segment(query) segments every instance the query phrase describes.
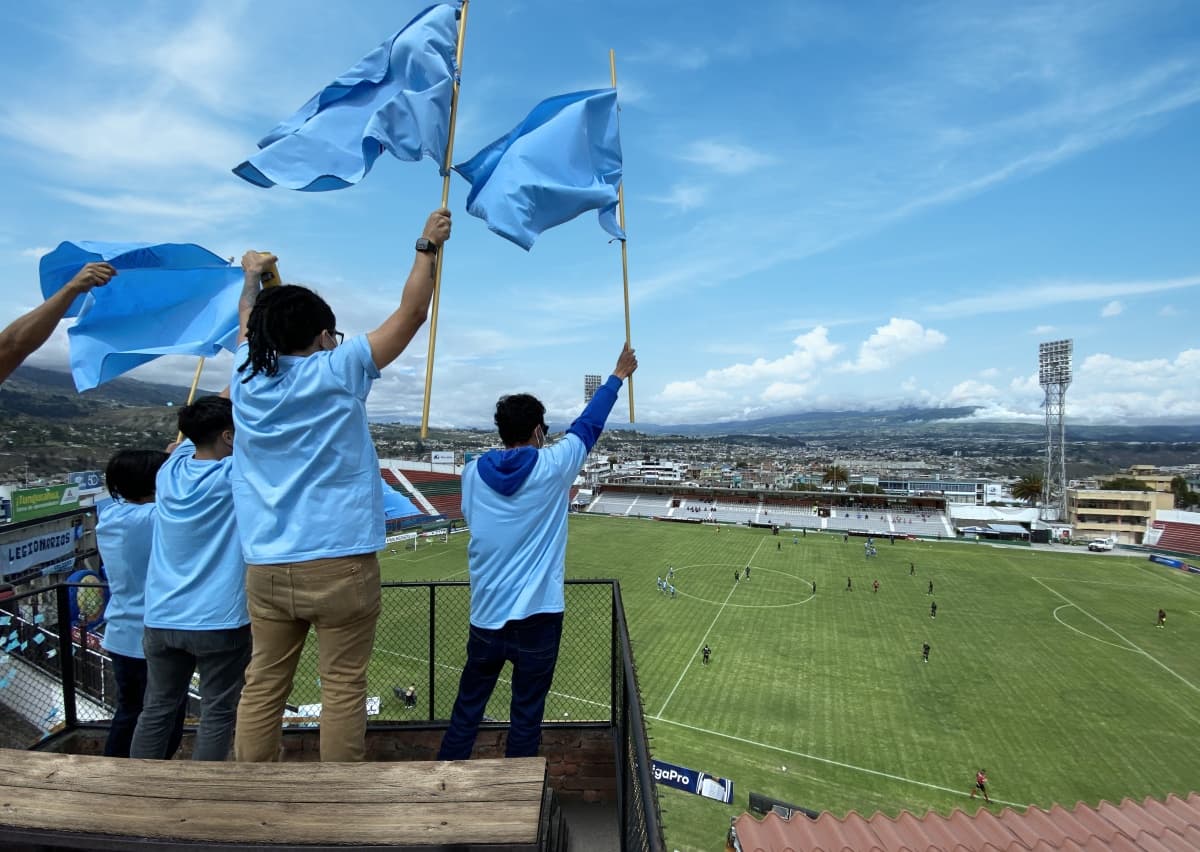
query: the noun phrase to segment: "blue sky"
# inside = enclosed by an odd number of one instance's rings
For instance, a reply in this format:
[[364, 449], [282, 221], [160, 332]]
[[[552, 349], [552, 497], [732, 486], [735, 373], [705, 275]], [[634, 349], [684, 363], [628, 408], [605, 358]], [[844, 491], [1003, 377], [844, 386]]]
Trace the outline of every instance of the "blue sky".
[[[1200, 409], [1200, 7], [1191, 2], [905, 3], [763, 2], [731, 15], [733, 4], [475, 0], [470, 9], [455, 160], [462, 161], [516, 124], [536, 102], [551, 94], [608, 85], [608, 48], [617, 52], [622, 121], [638, 420], [661, 423], [731, 420], [813, 409], [972, 404], [988, 419], [1038, 419], [1037, 342], [1066, 336], [1075, 339], [1075, 381], [1067, 397], [1072, 421], [1197, 420]], [[0, 162], [7, 184], [0, 226], [0, 321], [35, 304], [38, 254], [65, 239], [191, 241], [230, 257], [253, 247], [277, 252], [284, 278], [320, 289], [348, 333], [367, 331], [395, 306], [423, 220], [441, 197], [436, 166], [381, 159], [361, 186], [321, 195], [254, 188], [230, 174], [266, 131], [423, 8], [421, 1], [358, 0], [353, 4], [226, 0], [183, 4], [163, 2], [4, 4]], [[589, 214], [544, 234], [528, 255], [464, 212], [467, 184], [456, 177], [450, 194], [456, 227], [446, 255], [431, 412], [434, 425], [487, 425], [498, 394], [525, 390], [541, 396], [560, 426], [580, 409], [583, 373], [610, 371], [624, 334], [619, 251]], [[427, 338], [422, 334], [372, 391], [372, 416], [413, 421], [420, 416]], [[135, 376], [188, 382], [195, 362], [164, 358]], [[65, 327], [32, 363], [66, 369]], [[230, 369], [228, 355], [207, 369], [204, 383], [218, 388]], [[624, 401], [609, 422], [626, 422]]]

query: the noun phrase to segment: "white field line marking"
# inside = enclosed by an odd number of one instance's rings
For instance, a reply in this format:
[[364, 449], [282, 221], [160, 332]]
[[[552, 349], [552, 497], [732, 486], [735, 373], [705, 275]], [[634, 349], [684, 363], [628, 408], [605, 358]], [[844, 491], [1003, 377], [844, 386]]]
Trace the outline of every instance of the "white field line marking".
[[1147, 591], [1146, 585], [1140, 585], [1107, 581], [1090, 580], [1071, 578], [1043, 578], [1035, 577], [1032, 579], [1044, 579], [1051, 582], [1067, 582], [1073, 584], [1104, 585], [1137, 590]]
[[[1186, 585], [1189, 575], [1174, 569], [1169, 569], [1165, 566], [1159, 565], [1153, 565], [1148, 563], [1141, 563], [1141, 567], [1148, 571], [1155, 576], [1160, 577], [1169, 585], [1175, 588], [1185, 590], [1200, 596], [1200, 589], [1193, 588]], [[1178, 577], [1179, 581], [1168, 579], [1168, 577]]]
[[[609, 703], [596, 701], [556, 691], [550, 690], [549, 694], [592, 705], [606, 708], [610, 708]], [[374, 650], [387, 654], [425, 664], [431, 662], [426, 658], [422, 658], [378, 647]], [[434, 662], [435, 667], [449, 669], [461, 673], [464, 667], [455, 666]], [[511, 685], [511, 679], [499, 678], [497, 682], [502, 682]]]
[[[655, 716], [648, 717], [659, 722], [757, 747], [774, 751], [826, 764], [869, 774], [969, 798], [970, 793], [881, 771], [842, 762], [827, 758], [755, 741], [729, 734], [710, 730]], [[996, 799], [992, 802], [1020, 808], [1027, 808], [1031, 805]]]
[[1129, 647], [1110, 642], [1091, 635], [1072, 626], [1063, 621], [1058, 615], [1059, 611], [1074, 604], [1064, 604], [1053, 610], [1053, 617], [1062, 625], [1084, 637], [1100, 642], [1125, 651], [1136, 653], [1134, 649]]
[[[735, 583], [705, 633], [697, 647], [698, 653], [706, 641], [708, 636], [723, 612], [730, 598], [740, 583]], [[688, 662], [680, 676], [658, 712], [660, 716], [664, 711], [696, 658], [697, 653], [693, 653], [689, 658]], [[764, 537], [759, 543], [747, 564], [752, 564], [765, 539]]]
[[1087, 616], [1115, 635], [1131, 647], [1178, 679], [1196, 692], [1200, 692], [1200, 688], [1138, 646], [1119, 632], [1092, 614], [1080, 607], [1068, 598], [1036, 578], [1032, 578], [1049, 591], [1073, 606], [1080, 612]]

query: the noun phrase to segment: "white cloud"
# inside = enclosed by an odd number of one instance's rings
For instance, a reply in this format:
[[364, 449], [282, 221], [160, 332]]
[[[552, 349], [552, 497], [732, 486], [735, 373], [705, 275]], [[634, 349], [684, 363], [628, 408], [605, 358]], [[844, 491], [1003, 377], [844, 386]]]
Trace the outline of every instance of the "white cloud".
[[711, 171], [727, 175], [742, 175], [774, 164], [775, 158], [742, 144], [721, 142], [717, 140], [698, 140], [687, 146], [679, 156], [684, 161]]
[[666, 195], [652, 196], [647, 197], [649, 201], [677, 208], [681, 212], [687, 212], [701, 206], [706, 202], [709, 192], [708, 187], [692, 184], [681, 184], [674, 184]]
[[996, 378], [1000, 373], [1000, 369], [994, 368], [987, 368], [980, 371], [979, 375], [983, 378]]
[[989, 384], [973, 380], [966, 380], [955, 385], [945, 397], [945, 401], [952, 405], [964, 405], [985, 403], [995, 399], [1000, 393], [997, 388]]
[[1096, 353], [1085, 358], [1078, 371], [1081, 378], [1112, 387], [1128, 386], [1134, 388], [1161, 388], [1172, 386], [1180, 390], [1189, 389], [1193, 392], [1200, 391], [1200, 349], [1189, 349], [1182, 352], [1173, 360], [1159, 358], [1136, 361], [1125, 359], [1102, 353]]
[[1050, 325], [1039, 325], [1029, 331], [1031, 335], [1042, 336], [1051, 334], [1057, 331], [1056, 326]]
[[1166, 317], [1171, 317], [1179, 315], [1179, 311], [1172, 305], [1168, 304], [1159, 309], [1159, 316]]
[[1101, 317], [1108, 318], [1120, 315], [1124, 310], [1124, 304], [1118, 300], [1113, 300], [1106, 304], [1101, 311]]
[[53, 247], [39, 246], [22, 249], [19, 253], [21, 257], [39, 259], [53, 251]]
[[798, 402], [806, 396], [811, 386], [805, 384], [786, 382], [772, 382], [761, 394], [762, 401], [770, 403], [787, 402]]
[[937, 316], [956, 317], [1034, 309], [1053, 305], [1094, 301], [1191, 288], [1200, 286], [1200, 275], [1186, 277], [1144, 281], [1106, 282], [1052, 282], [1007, 288], [997, 288], [984, 295], [951, 300], [930, 308], [929, 313]]
[[842, 365], [840, 370], [850, 372], [872, 372], [887, 369], [904, 360], [938, 348], [946, 343], [948, 337], [933, 329], [927, 329], [913, 320], [893, 317], [887, 325], [878, 327], [872, 335], [860, 345], [857, 359]]

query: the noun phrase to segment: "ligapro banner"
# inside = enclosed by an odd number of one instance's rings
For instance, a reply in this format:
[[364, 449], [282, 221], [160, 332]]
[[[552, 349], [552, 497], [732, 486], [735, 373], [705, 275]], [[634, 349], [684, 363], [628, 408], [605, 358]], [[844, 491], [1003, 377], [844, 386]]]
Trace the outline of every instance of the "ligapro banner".
[[79, 507], [79, 486], [69, 484], [61, 484], [36, 488], [20, 489], [11, 491], [12, 521], [18, 522], [62, 512]]
[[733, 782], [707, 773], [674, 765], [658, 760], [652, 760], [652, 770], [656, 782], [728, 804], [733, 801]]
[[3, 544], [0, 548], [0, 577], [18, 573], [34, 566], [53, 561], [65, 561], [65, 557], [74, 555], [75, 541], [73, 531], [68, 529]]

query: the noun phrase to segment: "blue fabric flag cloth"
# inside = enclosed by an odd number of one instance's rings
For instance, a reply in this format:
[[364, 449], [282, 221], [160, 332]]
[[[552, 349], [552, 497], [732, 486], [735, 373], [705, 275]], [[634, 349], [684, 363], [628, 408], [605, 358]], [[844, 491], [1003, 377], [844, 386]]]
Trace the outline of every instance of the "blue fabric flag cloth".
[[278, 125], [257, 143], [261, 151], [232, 170], [240, 177], [263, 188], [277, 185], [293, 190], [318, 191], [341, 189], [362, 180], [384, 149], [400, 160], [417, 161], [427, 156], [442, 164], [447, 145], [451, 100], [456, 71], [459, 2], [433, 5], [314, 96], [292, 116]]
[[107, 286], [95, 288], [74, 303], [69, 314], [80, 318], [68, 331], [72, 374], [78, 391], [90, 389], [165, 354], [213, 356], [222, 348], [234, 351], [238, 329], [238, 308], [244, 272], [213, 253], [194, 244], [155, 244], [84, 242], [64, 242], [40, 261], [41, 287], [45, 298], [58, 291], [85, 263], [106, 261], [120, 273]]
[[385, 485], [383, 489], [384, 518], [389, 520], [424, 514], [421, 510], [417, 508], [415, 504], [400, 492], [390, 487]]
[[540, 102], [519, 126], [454, 169], [472, 185], [467, 202], [467, 212], [486, 221], [490, 229], [528, 250], [542, 231], [568, 221], [586, 211], [598, 208], [601, 227], [618, 239], [626, 238], [615, 217], [622, 172], [616, 89], [598, 89], [556, 96]]

